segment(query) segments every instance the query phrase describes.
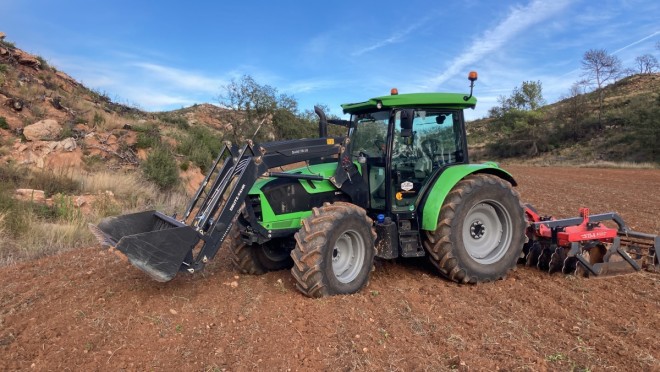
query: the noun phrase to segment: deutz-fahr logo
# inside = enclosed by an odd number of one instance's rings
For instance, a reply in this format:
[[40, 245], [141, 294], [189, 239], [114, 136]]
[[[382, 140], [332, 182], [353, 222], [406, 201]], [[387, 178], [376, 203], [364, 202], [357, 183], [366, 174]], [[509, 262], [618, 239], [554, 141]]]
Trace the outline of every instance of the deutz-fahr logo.
[[292, 155], [300, 154], [309, 152], [310, 151], [306, 148], [304, 149], [292, 150]]
[[401, 183], [400, 188], [405, 191], [409, 191], [413, 189], [413, 183], [409, 181], [404, 181], [406, 182]]

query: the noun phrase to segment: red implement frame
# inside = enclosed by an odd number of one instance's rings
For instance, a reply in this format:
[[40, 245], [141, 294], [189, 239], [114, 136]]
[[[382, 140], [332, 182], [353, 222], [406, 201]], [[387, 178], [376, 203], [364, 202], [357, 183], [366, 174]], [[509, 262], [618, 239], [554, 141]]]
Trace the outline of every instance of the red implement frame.
[[[577, 271], [583, 272], [587, 275], [600, 275], [622, 273], [644, 269], [660, 272], [656, 247], [660, 246], [660, 238], [656, 235], [641, 233], [629, 229], [621, 217], [615, 213], [590, 215], [588, 208], [580, 208], [578, 217], [558, 220], [548, 216], [541, 216], [532, 206], [526, 205], [525, 212], [529, 224], [527, 233], [529, 240], [524, 249], [527, 264], [551, 272], [561, 271], [568, 274]], [[605, 226], [604, 221], [612, 221], [617, 224], [617, 228]]]

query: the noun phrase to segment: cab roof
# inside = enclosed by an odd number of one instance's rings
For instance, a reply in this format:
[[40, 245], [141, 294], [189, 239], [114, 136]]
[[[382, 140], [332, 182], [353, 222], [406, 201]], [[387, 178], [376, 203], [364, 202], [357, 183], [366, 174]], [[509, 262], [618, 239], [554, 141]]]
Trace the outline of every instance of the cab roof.
[[377, 105], [380, 101], [383, 108], [406, 107], [447, 108], [456, 109], [475, 108], [477, 100], [474, 96], [465, 101], [466, 94], [456, 93], [410, 93], [404, 94], [390, 95], [372, 98], [364, 102], [356, 103], [349, 103], [341, 105], [345, 114], [358, 114], [378, 110]]

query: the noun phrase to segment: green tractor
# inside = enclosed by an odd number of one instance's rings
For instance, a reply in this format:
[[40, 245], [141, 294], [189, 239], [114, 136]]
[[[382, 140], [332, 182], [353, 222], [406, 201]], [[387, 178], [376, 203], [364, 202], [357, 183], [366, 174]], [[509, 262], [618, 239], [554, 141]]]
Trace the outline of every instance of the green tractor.
[[[152, 211], [107, 218], [91, 228], [101, 243], [115, 248], [127, 256], [131, 263], [159, 281], [170, 281], [178, 271], [197, 272], [216, 254], [226, 239], [232, 263], [243, 273], [256, 274], [290, 268], [299, 290], [311, 297], [358, 292], [367, 282], [376, 256], [385, 259], [426, 256], [444, 277], [460, 283], [475, 283], [501, 279], [515, 266], [525, 243], [527, 223], [514, 178], [495, 163], [471, 164], [469, 160], [463, 111], [477, 104], [471, 92], [477, 75], [470, 73], [470, 94], [436, 93], [399, 94], [393, 89], [392, 94], [341, 106], [351, 120], [327, 120], [321, 109], [315, 108], [319, 118], [319, 138], [255, 144], [249, 141], [241, 148], [226, 144], [186, 209], [179, 218]], [[345, 127], [346, 136], [330, 138], [327, 134], [328, 124]], [[273, 170], [291, 164], [299, 166], [286, 172]]]

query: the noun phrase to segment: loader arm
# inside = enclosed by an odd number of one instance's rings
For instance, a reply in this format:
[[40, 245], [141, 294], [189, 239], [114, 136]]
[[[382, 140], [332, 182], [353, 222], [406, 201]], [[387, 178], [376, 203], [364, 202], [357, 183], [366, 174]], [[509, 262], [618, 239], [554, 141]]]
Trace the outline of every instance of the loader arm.
[[[321, 138], [301, 140], [274, 142], [259, 146], [249, 142], [240, 150], [226, 143], [183, 214], [181, 221], [155, 211], [142, 212], [104, 219], [97, 226], [89, 226], [102, 245], [109, 245], [126, 255], [131, 263], [158, 281], [165, 282], [171, 280], [178, 271], [185, 270], [191, 273], [201, 270], [207, 262], [215, 256], [230, 230], [247, 194], [256, 181], [262, 176], [309, 177], [267, 171], [272, 168], [319, 158], [341, 155], [345, 148], [345, 140], [341, 138]], [[351, 178], [344, 176], [355, 170], [352, 163], [348, 166], [339, 161], [336, 173], [342, 179]]]
[[[244, 147], [234, 166], [228, 171], [221, 171], [218, 177], [222, 180], [214, 184], [215, 188], [211, 192], [211, 197], [205, 202], [195, 218], [193, 224], [201, 234], [204, 245], [187, 271], [193, 272], [202, 268], [204, 264], [213, 258], [224, 241], [247, 194], [258, 178], [266, 175], [268, 169], [281, 166], [309, 160], [320, 157], [336, 155], [340, 152], [340, 141], [324, 139], [318, 139], [276, 142], [261, 146], [255, 146], [250, 143]], [[277, 176], [277, 173], [271, 172], [268, 176]], [[285, 177], [293, 176], [286, 173]], [[220, 200], [225, 194], [226, 198]]]

